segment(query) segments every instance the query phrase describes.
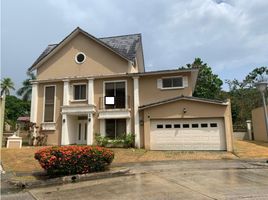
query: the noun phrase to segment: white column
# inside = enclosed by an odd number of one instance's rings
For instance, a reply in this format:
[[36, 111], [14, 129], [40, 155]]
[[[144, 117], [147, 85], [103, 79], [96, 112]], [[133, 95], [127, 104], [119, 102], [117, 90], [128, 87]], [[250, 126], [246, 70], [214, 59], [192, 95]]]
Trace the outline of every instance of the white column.
[[101, 136], [103, 136], [104, 137], [106, 133], [105, 132], [105, 119], [101, 119], [99, 120], [100, 122], [100, 132]]
[[133, 77], [134, 87], [134, 125], [135, 141], [135, 146], [138, 148], [140, 148], [140, 132], [139, 115], [139, 109], [138, 111], [139, 107], [139, 77]]
[[62, 81], [64, 82], [63, 90], [63, 106], [65, 106], [69, 105], [70, 95], [69, 93], [70, 89], [69, 85], [69, 81], [70, 80], [66, 79]]
[[[37, 122], [37, 115], [38, 99], [38, 83], [36, 82], [32, 82], [32, 88], [31, 103], [31, 107], [30, 120], [31, 122], [36, 124]], [[35, 127], [34, 125], [33, 136], [35, 137], [37, 136], [37, 132]]]
[[89, 115], [88, 113], [88, 117], [87, 130], [87, 135], [88, 133], [87, 138], [87, 145], [93, 145], [93, 133], [94, 135], [93, 130], [93, 126], [94, 122], [93, 115], [91, 112]]
[[68, 127], [68, 118], [67, 114], [62, 114], [62, 128], [61, 141], [61, 145], [66, 145], [70, 144], [69, 138]]
[[92, 104], [90, 105], [94, 104], [94, 79], [92, 78], [88, 78], [88, 104]]

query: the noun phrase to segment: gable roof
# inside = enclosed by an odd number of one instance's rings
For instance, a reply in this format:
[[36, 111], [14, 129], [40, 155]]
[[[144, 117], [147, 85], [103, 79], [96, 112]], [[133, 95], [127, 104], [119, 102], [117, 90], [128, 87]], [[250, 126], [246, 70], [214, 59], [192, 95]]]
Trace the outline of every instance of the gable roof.
[[217, 100], [213, 99], [209, 99], [201, 98], [190, 96], [178, 96], [173, 98], [172, 98], [156, 102], [139, 106], [139, 109], [142, 110], [147, 109], [145, 108], [153, 107], [164, 104], [181, 100], [187, 100], [200, 102], [214, 104], [220, 105], [224, 105], [224, 106], [228, 105], [228, 102], [224, 101]]
[[28, 70], [31, 71], [37, 68], [39, 64], [45, 61], [48, 57], [54, 53], [59, 49], [65, 44], [73, 38], [79, 33], [82, 33], [115, 53], [124, 59], [133, 62], [136, 56], [137, 49], [141, 43], [142, 42], [141, 38], [141, 34], [124, 35], [120, 36], [107, 37], [101, 38], [97, 38], [78, 27], [73, 31], [59, 43], [57, 44], [51, 44], [46, 47], [46, 48], [36, 60]]

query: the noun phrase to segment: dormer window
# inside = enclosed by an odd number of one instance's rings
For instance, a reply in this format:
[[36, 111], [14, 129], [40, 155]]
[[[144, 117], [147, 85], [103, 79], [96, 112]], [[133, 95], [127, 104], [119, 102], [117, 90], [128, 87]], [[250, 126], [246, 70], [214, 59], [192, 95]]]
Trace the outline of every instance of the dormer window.
[[76, 54], [75, 59], [76, 63], [81, 64], [85, 61], [86, 57], [86, 55], [82, 52], [78, 52], [80, 53]]

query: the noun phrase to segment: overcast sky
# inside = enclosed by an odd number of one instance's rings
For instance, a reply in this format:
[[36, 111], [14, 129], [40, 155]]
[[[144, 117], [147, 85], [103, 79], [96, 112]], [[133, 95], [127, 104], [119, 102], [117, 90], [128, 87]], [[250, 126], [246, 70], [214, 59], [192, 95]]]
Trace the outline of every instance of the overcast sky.
[[53, 43], [58, 43], [74, 29], [78, 26], [96, 37], [110, 36], [134, 33], [142, 33], [146, 70], [149, 71], [154, 70], [175, 68], [192, 62], [195, 57], [199, 57], [211, 66], [214, 72], [219, 75], [222, 80], [236, 78], [242, 80], [254, 67], [268, 66], [268, 0], [155, 0], [94, 0], [1, 0], [1, 58], [2, 77], [11, 77], [15, 83], [17, 88], [21, 86], [21, 82], [26, 78], [26, 71], [47, 45]]

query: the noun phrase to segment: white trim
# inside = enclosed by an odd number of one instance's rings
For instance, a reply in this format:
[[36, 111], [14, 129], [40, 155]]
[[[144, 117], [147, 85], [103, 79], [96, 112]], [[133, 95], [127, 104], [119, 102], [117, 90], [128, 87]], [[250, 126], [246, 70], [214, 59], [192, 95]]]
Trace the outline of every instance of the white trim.
[[[86, 57], [85, 53], [81, 52], [78, 52], [75, 56], [75, 62], [78, 64], [83, 64], [85, 62], [86, 58]], [[81, 62], [80, 63], [77, 59], [77, 57], [80, 53], [81, 54], [84, 56], [84, 60]]]
[[131, 118], [127, 118], [126, 121], [126, 134], [128, 134], [132, 133], [131, 128]]
[[131, 116], [130, 109], [108, 109], [106, 110], [99, 110], [99, 114], [98, 119], [112, 119], [127, 118], [131, 118]]
[[103, 98], [102, 105], [103, 103], [102, 108], [106, 109], [105, 108], [104, 100], [105, 96], [105, 84], [108, 83], [123, 82], [125, 82], [125, 107], [127, 110], [128, 106], [128, 100], [127, 96], [128, 98], [127, 87], [128, 87], [127, 84], [127, 80], [112, 80], [108, 81], [103, 81]]
[[[44, 91], [43, 95], [44, 93], [43, 100], [43, 112], [42, 123], [55, 123], [56, 106], [56, 85], [45, 85], [44, 87]], [[53, 121], [51, 122], [46, 122], [44, 121], [45, 111], [45, 102], [46, 98], [45, 100], [46, 87], [51, 87], [53, 86], [55, 88], [54, 93], [54, 106]]]
[[[87, 127], [87, 142], [86, 140], [87, 145], [93, 145], [93, 136], [94, 132], [93, 128], [94, 122], [93, 114], [91, 113], [88, 114]], [[90, 122], [89, 120], [90, 117]]]
[[62, 114], [66, 114], [79, 115], [83, 114], [94, 113], [95, 111], [95, 106], [93, 105], [73, 105], [69, 106], [61, 106]]
[[140, 134], [139, 113], [139, 104], [140, 106], [139, 99], [139, 77], [133, 77], [134, 92], [134, 125], [135, 141], [135, 146], [138, 148], [140, 148]]
[[52, 131], [56, 130], [56, 123], [46, 122], [45, 123], [41, 123], [42, 130], [48, 131]]
[[105, 133], [106, 135], [105, 131], [106, 133], [105, 128], [106, 125], [105, 124], [105, 119], [99, 119], [100, 123], [100, 135], [104, 137], [105, 137]]
[[[87, 87], [88, 89], [87, 83], [83, 82], [78, 82], [76, 83], [72, 83], [71, 85], [72, 89], [71, 89], [72, 91], [72, 95], [71, 102], [78, 102], [87, 101], [88, 99], [88, 93], [87, 89], [88, 91]], [[84, 99], [76, 99], [74, 98], [75, 94], [75, 87], [73, 87], [78, 85], [85, 85], [86, 87], [86, 98]]]

